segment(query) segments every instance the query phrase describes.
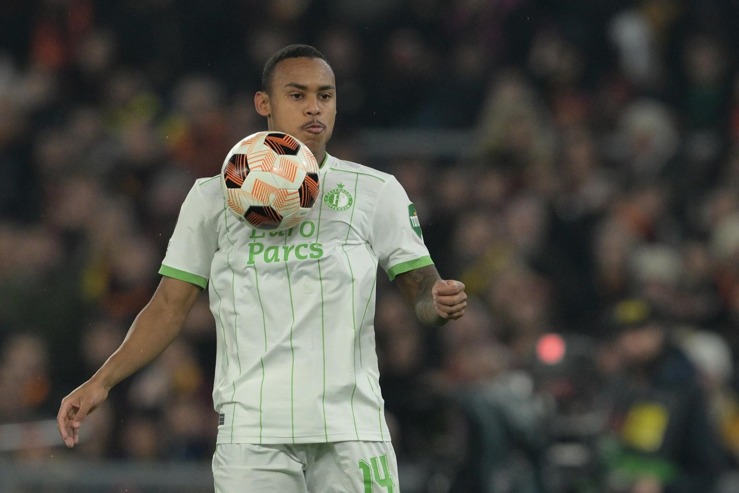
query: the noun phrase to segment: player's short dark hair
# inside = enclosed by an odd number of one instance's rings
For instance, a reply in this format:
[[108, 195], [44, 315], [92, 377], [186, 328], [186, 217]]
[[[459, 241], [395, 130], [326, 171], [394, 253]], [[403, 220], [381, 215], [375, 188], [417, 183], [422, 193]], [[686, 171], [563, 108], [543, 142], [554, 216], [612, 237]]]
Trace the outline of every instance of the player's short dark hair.
[[328, 62], [325, 56], [319, 50], [312, 46], [304, 44], [293, 44], [284, 47], [272, 55], [266, 62], [263, 68], [261, 84], [262, 84], [262, 91], [269, 92], [275, 67], [278, 63], [286, 59], [295, 58], [317, 58]]

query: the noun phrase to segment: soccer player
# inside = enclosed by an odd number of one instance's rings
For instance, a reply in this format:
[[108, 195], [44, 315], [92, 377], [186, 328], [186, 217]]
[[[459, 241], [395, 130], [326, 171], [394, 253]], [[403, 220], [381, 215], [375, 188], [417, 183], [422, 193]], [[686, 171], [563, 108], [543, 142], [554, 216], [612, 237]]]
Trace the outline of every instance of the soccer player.
[[394, 281], [423, 324], [435, 326], [463, 316], [467, 301], [462, 282], [441, 279], [424, 244], [416, 212], [404, 189], [392, 175], [329, 155], [325, 148], [332, 134], [337, 108], [334, 72], [319, 50], [307, 45], [289, 45], [272, 56], [263, 67], [262, 88], [254, 97], [256, 112], [267, 119], [268, 129], [292, 134], [308, 146], [320, 164], [321, 195], [303, 224], [279, 233], [256, 230], [237, 220], [225, 206], [218, 175], [197, 180], [184, 202], [160, 270], [162, 279], [152, 298], [136, 318], [122, 344], [90, 379], [63, 399], [57, 418], [61, 437], [68, 448], [76, 445], [84, 418], [105, 400], [112, 387], [150, 362], [174, 340], [199, 293], [207, 287], [217, 333], [217, 353], [213, 394], [214, 406], [220, 417], [213, 467], [216, 492], [332, 492], [399, 491], [397, 464], [384, 414], [374, 339], [375, 290], [378, 265]]

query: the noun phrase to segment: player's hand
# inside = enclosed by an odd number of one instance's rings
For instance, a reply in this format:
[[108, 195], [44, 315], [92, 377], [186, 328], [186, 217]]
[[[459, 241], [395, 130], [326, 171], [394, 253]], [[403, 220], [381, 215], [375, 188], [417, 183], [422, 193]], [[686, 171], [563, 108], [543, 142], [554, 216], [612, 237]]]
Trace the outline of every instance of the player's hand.
[[93, 380], [89, 380], [65, 397], [62, 401], [57, 417], [57, 424], [62, 439], [67, 447], [71, 448], [79, 442], [79, 431], [86, 416], [97, 408], [107, 397], [108, 393], [107, 389]]
[[462, 282], [454, 280], [437, 280], [432, 288], [432, 296], [434, 307], [438, 315], [444, 319], [451, 320], [459, 319], [464, 314], [467, 303], [467, 295], [465, 292], [465, 286]]

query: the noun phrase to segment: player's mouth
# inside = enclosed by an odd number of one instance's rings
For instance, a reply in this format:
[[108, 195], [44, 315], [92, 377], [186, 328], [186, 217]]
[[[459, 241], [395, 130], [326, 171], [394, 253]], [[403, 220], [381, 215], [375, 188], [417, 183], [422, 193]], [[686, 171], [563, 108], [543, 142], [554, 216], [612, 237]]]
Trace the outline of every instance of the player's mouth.
[[317, 121], [312, 121], [302, 127], [304, 131], [314, 134], [319, 134], [325, 130], [325, 125]]

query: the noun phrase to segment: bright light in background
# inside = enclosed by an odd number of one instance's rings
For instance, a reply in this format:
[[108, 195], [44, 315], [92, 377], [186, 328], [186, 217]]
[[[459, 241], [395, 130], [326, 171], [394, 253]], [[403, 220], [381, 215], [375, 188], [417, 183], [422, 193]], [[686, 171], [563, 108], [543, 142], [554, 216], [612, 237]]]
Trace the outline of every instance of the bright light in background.
[[538, 359], [546, 364], [553, 365], [557, 364], [563, 360], [566, 352], [566, 343], [564, 339], [561, 335], [552, 333], [543, 336], [537, 341], [536, 351]]

